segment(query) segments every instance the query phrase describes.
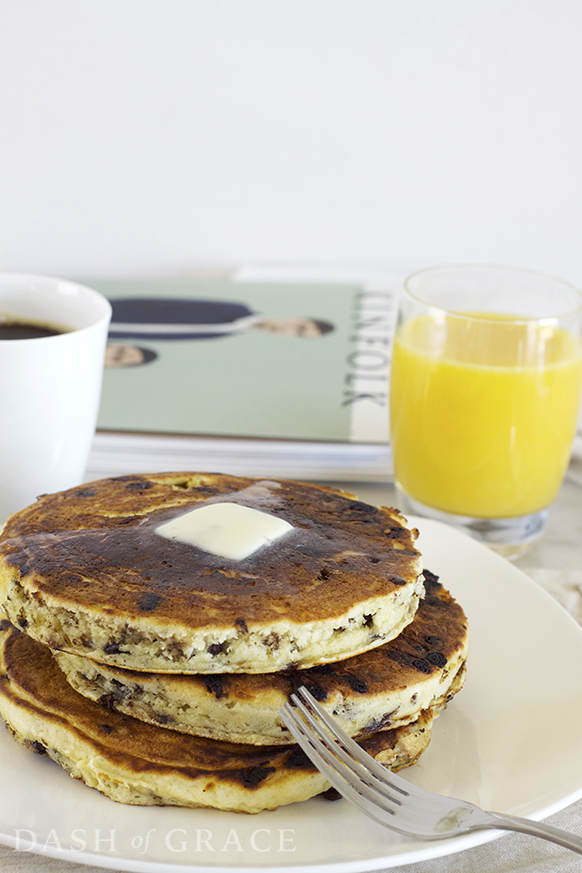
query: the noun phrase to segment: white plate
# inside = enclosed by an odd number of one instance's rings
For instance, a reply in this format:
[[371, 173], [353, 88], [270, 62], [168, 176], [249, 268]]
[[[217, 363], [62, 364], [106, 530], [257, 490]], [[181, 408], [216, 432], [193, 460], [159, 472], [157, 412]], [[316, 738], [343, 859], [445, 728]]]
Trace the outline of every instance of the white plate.
[[[414, 519], [421, 531], [420, 546], [429, 567], [465, 608], [470, 628], [469, 670], [465, 687], [436, 722], [431, 745], [419, 763], [402, 774], [420, 786], [473, 801], [482, 807], [540, 819], [582, 796], [582, 745], [574, 726], [582, 724], [582, 630], [560, 606], [521, 571], [454, 529], [433, 521]], [[286, 868], [332, 873], [351, 873], [401, 865], [454, 852], [495, 838], [495, 833], [476, 834], [453, 840], [425, 843], [405, 839], [377, 825], [344, 801], [333, 803], [318, 799], [251, 816], [208, 810], [129, 807], [115, 803], [71, 779], [58, 766], [19, 747], [4, 730], [0, 734], [0, 842], [88, 864], [143, 873], [179, 873], [186, 870], [237, 871], [246, 868], [282, 871]]]

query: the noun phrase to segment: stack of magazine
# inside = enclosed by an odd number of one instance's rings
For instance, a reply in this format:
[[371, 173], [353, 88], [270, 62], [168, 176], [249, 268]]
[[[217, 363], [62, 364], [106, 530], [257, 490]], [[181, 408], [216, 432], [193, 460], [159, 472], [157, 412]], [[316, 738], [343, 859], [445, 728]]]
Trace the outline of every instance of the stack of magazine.
[[169, 470], [203, 470], [253, 476], [338, 481], [388, 481], [391, 476], [388, 399], [391, 352], [401, 280], [397, 274], [331, 277], [325, 274], [247, 268], [229, 277], [85, 281], [110, 299], [113, 308], [99, 420], [88, 469], [88, 476], [134, 472], [159, 472]]

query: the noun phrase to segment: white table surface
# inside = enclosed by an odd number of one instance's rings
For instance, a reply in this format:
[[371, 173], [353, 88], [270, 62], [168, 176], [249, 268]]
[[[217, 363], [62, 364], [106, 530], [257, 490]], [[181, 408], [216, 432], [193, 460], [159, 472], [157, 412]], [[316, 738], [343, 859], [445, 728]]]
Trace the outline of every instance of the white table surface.
[[[542, 541], [515, 563], [558, 598], [580, 621], [582, 617], [582, 597], [576, 587], [582, 584], [582, 488], [578, 482], [582, 480], [582, 461], [575, 461], [571, 471], [572, 478], [567, 478], [552, 509], [546, 533]], [[475, 847], [453, 855], [408, 865], [403, 868], [408, 873], [479, 873], [486, 870], [501, 873], [522, 873], [529, 870], [538, 873], [568, 873], [572, 871], [582, 871], [582, 857], [545, 841], [510, 833], [494, 842]], [[87, 873], [100, 869], [28, 852], [17, 852], [8, 847], [0, 846], [0, 872], [8, 873]], [[393, 486], [342, 482], [325, 484], [335, 485], [353, 493], [366, 502], [391, 506], [399, 504]], [[582, 835], [582, 799], [552, 816], [548, 821], [554, 825]], [[582, 743], [582, 726], [572, 726], [572, 730], [579, 730]]]

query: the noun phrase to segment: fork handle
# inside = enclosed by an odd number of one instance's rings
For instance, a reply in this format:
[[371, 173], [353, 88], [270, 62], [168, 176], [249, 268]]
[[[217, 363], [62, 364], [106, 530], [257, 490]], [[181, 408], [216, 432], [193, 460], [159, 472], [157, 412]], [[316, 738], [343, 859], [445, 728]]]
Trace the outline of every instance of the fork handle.
[[492, 821], [490, 827], [520, 832], [547, 840], [558, 844], [582, 855], [582, 838], [570, 833], [547, 824], [533, 821], [528, 819], [507, 815], [501, 815], [497, 813], [490, 813]]

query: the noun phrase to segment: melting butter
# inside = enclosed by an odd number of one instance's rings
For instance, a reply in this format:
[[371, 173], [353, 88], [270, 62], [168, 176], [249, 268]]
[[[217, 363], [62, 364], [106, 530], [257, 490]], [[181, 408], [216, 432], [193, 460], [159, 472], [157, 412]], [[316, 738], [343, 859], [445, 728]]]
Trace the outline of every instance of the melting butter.
[[287, 521], [264, 512], [231, 502], [217, 502], [196, 508], [157, 527], [155, 531], [158, 535], [193, 546], [216, 556], [231, 560], [244, 560], [262, 547], [277, 540], [293, 528]]

